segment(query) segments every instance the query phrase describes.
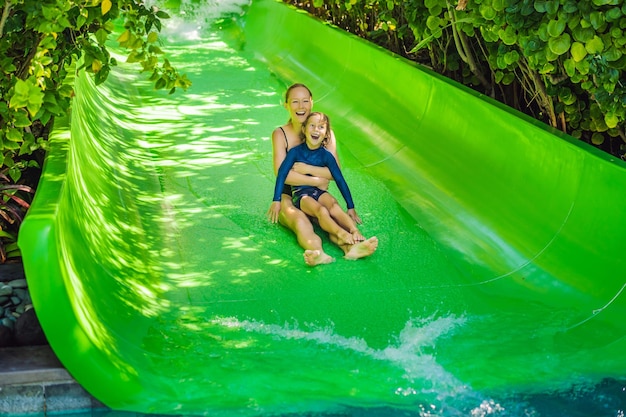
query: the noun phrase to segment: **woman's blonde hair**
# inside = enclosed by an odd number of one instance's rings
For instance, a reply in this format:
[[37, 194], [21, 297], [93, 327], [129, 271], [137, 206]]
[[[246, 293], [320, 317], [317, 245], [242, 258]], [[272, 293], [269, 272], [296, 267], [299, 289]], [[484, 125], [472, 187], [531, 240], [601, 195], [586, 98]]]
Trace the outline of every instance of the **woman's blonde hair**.
[[286, 104], [289, 100], [289, 96], [292, 90], [296, 88], [301, 88], [299, 87], [306, 89], [310, 97], [312, 98], [312, 93], [310, 89], [305, 85], [301, 83], [295, 83], [288, 87], [285, 94], [285, 102]]

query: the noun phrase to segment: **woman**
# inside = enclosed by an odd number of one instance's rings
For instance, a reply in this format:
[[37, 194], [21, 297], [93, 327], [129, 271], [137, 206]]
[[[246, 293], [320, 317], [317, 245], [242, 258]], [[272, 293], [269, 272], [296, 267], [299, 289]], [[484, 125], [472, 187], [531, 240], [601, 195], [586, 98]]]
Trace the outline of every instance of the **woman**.
[[[312, 92], [304, 84], [294, 84], [287, 89], [285, 96], [285, 107], [290, 117], [287, 123], [275, 129], [272, 134], [273, 162], [275, 175], [290, 149], [302, 143], [300, 133], [304, 122], [311, 111], [313, 104]], [[305, 263], [312, 266], [334, 262], [334, 258], [324, 252], [321, 239], [315, 232], [312, 224], [308, 216], [293, 205], [290, 189], [284, 189], [281, 198], [281, 208], [277, 221], [291, 230], [295, 233], [299, 244], [305, 251], [304, 256]], [[327, 167], [318, 167], [297, 163], [287, 176], [286, 184], [293, 185], [308, 185], [326, 189], [332, 177]], [[377, 249], [378, 241], [375, 237], [352, 244], [340, 244], [338, 237], [334, 234], [329, 234], [330, 240], [340, 246], [346, 259], [359, 259], [370, 255]], [[335, 135], [331, 130], [326, 148], [337, 160]], [[361, 220], [356, 212], [350, 211], [350, 215], [357, 224], [362, 224]], [[268, 217], [272, 222], [276, 221], [269, 212]]]

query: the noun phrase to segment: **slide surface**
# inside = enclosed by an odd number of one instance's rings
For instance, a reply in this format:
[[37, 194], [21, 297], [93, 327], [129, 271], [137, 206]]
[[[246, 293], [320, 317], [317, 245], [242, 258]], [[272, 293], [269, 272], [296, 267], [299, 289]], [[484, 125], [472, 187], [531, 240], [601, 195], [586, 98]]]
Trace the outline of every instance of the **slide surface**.
[[[194, 81], [190, 91], [169, 96], [155, 90], [135, 68], [121, 65], [104, 85], [96, 88], [89, 76], [77, 74], [75, 99], [69, 119], [57, 121], [37, 197], [21, 230], [19, 241], [35, 309], [53, 349], [72, 375], [92, 394], [114, 409], [164, 414], [263, 415], [378, 409], [460, 416], [491, 403], [522, 407], [513, 399], [590, 385], [625, 375], [626, 287], [626, 173], [625, 164], [350, 35], [272, 0], [254, 0], [242, 18], [217, 20], [197, 9], [172, 22], [165, 31], [167, 57]], [[329, 113], [336, 136], [341, 164], [363, 222], [362, 233], [380, 238], [376, 254], [356, 262], [342, 259], [342, 252], [324, 237], [325, 249], [338, 260], [330, 265], [308, 268], [292, 233], [266, 220], [273, 190], [270, 133], [289, 117], [281, 104], [287, 85], [302, 81], [314, 91], [315, 109]]]

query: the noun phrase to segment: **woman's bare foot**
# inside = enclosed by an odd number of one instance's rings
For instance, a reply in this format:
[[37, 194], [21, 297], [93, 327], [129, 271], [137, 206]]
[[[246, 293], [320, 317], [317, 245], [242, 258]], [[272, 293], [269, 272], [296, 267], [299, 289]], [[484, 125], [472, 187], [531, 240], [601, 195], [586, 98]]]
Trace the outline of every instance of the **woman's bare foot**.
[[366, 240], [365, 238], [358, 229], [356, 229], [350, 232], [352, 235], [355, 243], [361, 242]]
[[321, 250], [306, 250], [303, 255], [306, 264], [310, 266], [314, 266], [322, 264], [327, 264], [331, 263], [335, 261], [335, 259]]
[[343, 229], [339, 229], [341, 230], [337, 233], [337, 245], [341, 246], [346, 245], [354, 245], [356, 242], [354, 236], [350, 233]]
[[344, 258], [350, 260], [354, 260], [366, 257], [372, 255], [376, 250], [378, 245], [378, 241], [377, 237], [371, 237], [371, 238], [355, 244], [351, 246], [347, 252], [345, 253]]

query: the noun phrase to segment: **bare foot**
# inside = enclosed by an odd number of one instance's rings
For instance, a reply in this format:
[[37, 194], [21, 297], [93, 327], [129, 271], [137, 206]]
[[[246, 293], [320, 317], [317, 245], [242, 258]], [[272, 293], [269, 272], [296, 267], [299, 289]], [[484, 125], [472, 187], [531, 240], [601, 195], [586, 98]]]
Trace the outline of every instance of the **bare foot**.
[[350, 232], [352, 235], [355, 243], [361, 242], [366, 240], [365, 238], [358, 229], [355, 230]]
[[341, 229], [337, 234], [337, 243], [339, 246], [348, 245], [353, 245], [356, 243], [353, 235], [343, 229]]
[[344, 258], [350, 260], [354, 260], [366, 257], [372, 255], [376, 250], [378, 246], [378, 241], [377, 237], [372, 237], [364, 241], [359, 242], [352, 246], [345, 254]]
[[335, 259], [321, 250], [306, 250], [303, 255], [306, 264], [310, 266], [314, 266], [322, 264], [327, 264], [331, 263], [335, 261]]

